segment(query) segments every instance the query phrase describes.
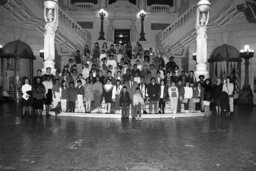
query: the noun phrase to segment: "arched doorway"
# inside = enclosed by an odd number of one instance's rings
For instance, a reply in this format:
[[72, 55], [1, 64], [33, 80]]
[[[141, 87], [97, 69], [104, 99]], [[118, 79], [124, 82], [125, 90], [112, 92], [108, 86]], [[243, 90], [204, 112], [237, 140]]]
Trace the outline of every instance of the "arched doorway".
[[0, 54], [1, 62], [1, 85], [2, 91], [6, 91], [12, 97], [17, 98], [19, 97], [18, 92], [19, 94], [21, 86], [23, 81], [22, 79], [23, 77], [27, 77], [31, 79], [32, 81], [33, 75], [33, 61], [35, 57], [32, 50], [29, 45], [25, 44], [27, 43], [18, 40], [7, 43], [3, 48], [3, 53]]
[[234, 82], [235, 87], [234, 98], [238, 99], [241, 81], [241, 65], [242, 59], [240, 58], [240, 54], [238, 50], [234, 47], [226, 44], [223, 44], [215, 49], [212, 53], [209, 60], [208, 61], [210, 65], [210, 77], [213, 84], [217, 77], [224, 78], [228, 76], [230, 76]]

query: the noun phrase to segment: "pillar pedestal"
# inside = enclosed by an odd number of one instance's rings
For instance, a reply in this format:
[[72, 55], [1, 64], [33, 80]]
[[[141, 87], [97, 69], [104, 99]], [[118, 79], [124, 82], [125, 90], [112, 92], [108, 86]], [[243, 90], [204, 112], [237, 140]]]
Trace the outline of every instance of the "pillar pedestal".
[[205, 79], [209, 78], [209, 73], [207, 64], [203, 63], [200, 63], [196, 65], [196, 69], [195, 73], [194, 73], [197, 80], [199, 80], [199, 76], [202, 75], [206, 76], [205, 77]]

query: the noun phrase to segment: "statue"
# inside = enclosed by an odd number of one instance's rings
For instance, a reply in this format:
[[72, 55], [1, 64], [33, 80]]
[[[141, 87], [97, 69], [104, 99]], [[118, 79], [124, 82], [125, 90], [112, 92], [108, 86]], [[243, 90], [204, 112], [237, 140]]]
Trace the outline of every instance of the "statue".
[[200, 12], [198, 8], [197, 10], [196, 28], [197, 32], [197, 63], [206, 63], [207, 61], [207, 26], [209, 19], [209, 11], [205, 12]]
[[48, 68], [46, 67], [52, 67], [50, 68], [54, 69], [55, 51], [55, 33], [57, 29], [58, 25], [58, 7], [57, 0], [53, 0], [55, 1], [45, 1], [44, 4], [44, 16], [46, 24], [45, 26], [44, 39], [44, 61], [45, 59], [44, 65], [44, 69]]
[[196, 67], [195, 76], [198, 80], [199, 78], [199, 76], [202, 75], [206, 78], [210, 77], [209, 76], [209, 73], [207, 65], [207, 25], [209, 21], [209, 16], [210, 4], [209, 0], [200, 0], [198, 3], [198, 7], [196, 13], [196, 24], [197, 40], [196, 38], [197, 46], [197, 52], [196, 63], [197, 61]]

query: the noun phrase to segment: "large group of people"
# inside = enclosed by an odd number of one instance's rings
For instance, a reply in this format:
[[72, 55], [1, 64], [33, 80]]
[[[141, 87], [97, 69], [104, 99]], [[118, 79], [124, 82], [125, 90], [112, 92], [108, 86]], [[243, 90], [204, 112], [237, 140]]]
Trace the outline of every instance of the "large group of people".
[[[25, 78], [25, 83], [22, 87], [22, 98], [23, 112], [22, 117], [27, 111], [31, 117], [34, 112], [36, 116], [41, 116], [44, 108], [46, 112], [46, 116], [50, 116], [49, 112], [53, 109], [56, 111], [90, 113], [92, 110], [100, 113], [121, 113], [122, 118], [126, 120], [130, 116], [134, 119], [141, 119], [141, 114], [149, 114], [153, 113], [158, 114], [173, 113], [175, 118], [175, 113], [204, 112], [207, 117], [213, 109], [219, 117], [223, 110], [229, 117], [231, 112], [233, 112], [233, 96], [234, 86], [229, 77], [222, 80], [218, 77], [216, 81], [212, 86], [209, 79], [205, 79], [203, 75], [199, 76], [199, 80], [196, 80], [193, 71], [187, 72], [181, 71], [179, 67], [175, 62], [174, 57], [170, 57], [166, 62], [160, 54], [155, 54], [152, 48], [145, 50], [139, 42], [134, 48], [129, 42], [125, 45], [118, 45], [111, 44], [109, 49], [107, 43], [103, 43], [101, 48], [97, 42], [91, 50], [86, 45], [83, 51], [77, 50], [76, 55], [72, 58], [70, 58], [68, 64], [61, 70], [57, 70], [54, 76], [51, 68], [46, 68], [46, 73], [42, 75], [42, 71], [38, 70], [37, 76], [32, 80]], [[211, 104], [215, 104], [215, 108], [210, 108]]]

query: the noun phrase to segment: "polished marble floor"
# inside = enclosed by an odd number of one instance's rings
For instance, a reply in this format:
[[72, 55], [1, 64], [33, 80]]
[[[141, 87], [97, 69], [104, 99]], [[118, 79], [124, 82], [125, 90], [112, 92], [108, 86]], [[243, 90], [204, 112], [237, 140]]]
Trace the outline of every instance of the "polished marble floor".
[[141, 121], [122, 121], [118, 119], [78, 118], [71, 117], [29, 118], [21, 119], [18, 105], [3, 103], [0, 106], [0, 170], [43, 171], [78, 171], [82, 170], [89, 171], [216, 171], [256, 171], [256, 108], [244, 107], [236, 107], [236, 113], [232, 119], [210, 117], [206, 118], [201, 117], [187, 118], [165, 119], [145, 119]]

